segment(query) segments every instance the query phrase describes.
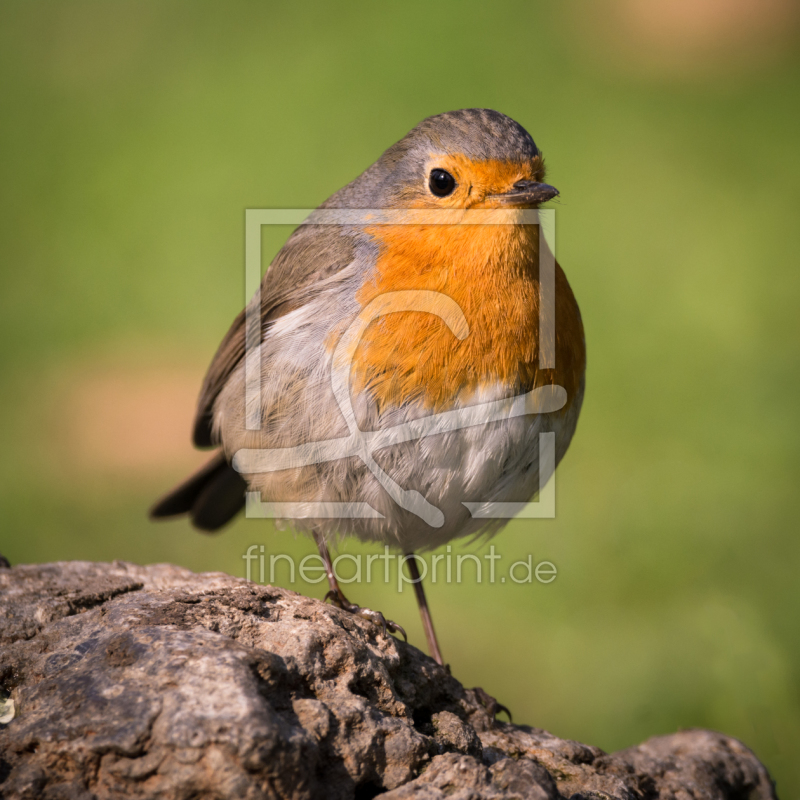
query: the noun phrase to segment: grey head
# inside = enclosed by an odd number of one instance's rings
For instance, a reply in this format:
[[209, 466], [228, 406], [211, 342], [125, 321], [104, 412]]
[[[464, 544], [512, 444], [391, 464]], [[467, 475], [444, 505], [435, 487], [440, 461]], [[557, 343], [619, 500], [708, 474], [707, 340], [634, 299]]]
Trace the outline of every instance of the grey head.
[[361, 175], [326, 201], [322, 208], [472, 207], [486, 203], [487, 198], [495, 198], [489, 205], [511, 205], [521, 207], [534, 207], [558, 194], [557, 190], [543, 183], [544, 165], [541, 154], [530, 134], [516, 121], [499, 112], [487, 109], [465, 109], [432, 116], [422, 121], [398, 142], [384, 152], [382, 156]]

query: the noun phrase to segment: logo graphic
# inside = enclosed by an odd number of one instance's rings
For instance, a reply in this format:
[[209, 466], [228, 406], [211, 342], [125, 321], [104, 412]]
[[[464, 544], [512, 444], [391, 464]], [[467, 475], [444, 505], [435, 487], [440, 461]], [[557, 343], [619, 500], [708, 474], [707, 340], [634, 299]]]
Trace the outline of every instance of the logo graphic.
[[[559, 386], [542, 386], [525, 394], [430, 415], [376, 431], [361, 431], [356, 422], [349, 386], [352, 361], [362, 335], [373, 321], [389, 313], [413, 311], [437, 315], [460, 341], [469, 336], [469, 325], [456, 301], [441, 292], [422, 290], [407, 290], [383, 293], [364, 307], [339, 340], [333, 355], [331, 375], [332, 390], [348, 427], [349, 436], [278, 449], [241, 449], [234, 455], [233, 466], [238, 472], [251, 475], [307, 466], [354, 456], [358, 456], [397, 505], [413, 513], [434, 528], [444, 525], [444, 514], [416, 491], [399, 486], [375, 461], [372, 454], [377, 449], [430, 436], [527, 415], [550, 413], [561, 409], [567, 401], [566, 390]], [[266, 224], [389, 224], [454, 224], [453, 214], [435, 211], [407, 212], [364, 210], [321, 210], [307, 217], [306, 212], [248, 209], [246, 220], [246, 292], [254, 300], [247, 305], [246, 399], [249, 429], [258, 429], [261, 423], [260, 302], [261, 225]], [[540, 368], [554, 367], [554, 295], [555, 291], [554, 210], [461, 211], [456, 224], [538, 224], [545, 228], [545, 219], [549, 220], [550, 248], [540, 238]], [[539, 501], [534, 503], [463, 502], [474, 518], [555, 517], [555, 482], [541, 483], [555, 472], [555, 433], [539, 433]], [[247, 492], [247, 517], [294, 518], [383, 518], [379, 512], [364, 502], [262, 502], [258, 492]]]

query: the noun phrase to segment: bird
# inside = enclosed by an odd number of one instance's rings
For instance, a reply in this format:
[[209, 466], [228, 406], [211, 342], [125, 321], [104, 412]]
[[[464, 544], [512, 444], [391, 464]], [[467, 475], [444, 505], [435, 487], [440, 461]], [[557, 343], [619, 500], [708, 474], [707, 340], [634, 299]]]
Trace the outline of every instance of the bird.
[[[580, 311], [564, 272], [555, 261], [550, 306], [544, 308], [540, 256], [547, 246], [539, 228], [523, 215], [560, 195], [545, 179], [544, 157], [528, 132], [518, 122], [495, 110], [474, 108], [437, 114], [419, 123], [356, 178], [326, 200], [292, 233], [267, 270], [257, 293], [237, 317], [218, 348], [202, 385], [193, 430], [194, 446], [217, 450], [206, 464], [154, 504], [149, 515], [154, 519], [187, 515], [200, 531], [217, 531], [243, 510], [248, 492], [266, 501], [316, 509], [322, 504], [361, 504], [375, 513], [295, 518], [293, 526], [314, 538], [325, 566], [330, 590], [325, 599], [394, 633], [406, 631], [379, 612], [349, 602], [332, 568], [329, 545], [345, 535], [399, 549], [411, 574], [430, 654], [439, 665], [445, 666], [414, 555], [463, 537], [495, 534], [508, 519], [473, 516], [464, 501], [496, 503], [529, 501], [550, 476], [540, 473], [540, 433], [554, 435], [553, 467], [561, 461], [575, 432], [585, 390], [586, 346]], [[483, 224], [469, 224], [469, 215], [483, 214]], [[522, 396], [526, 401], [512, 413], [510, 404]]]

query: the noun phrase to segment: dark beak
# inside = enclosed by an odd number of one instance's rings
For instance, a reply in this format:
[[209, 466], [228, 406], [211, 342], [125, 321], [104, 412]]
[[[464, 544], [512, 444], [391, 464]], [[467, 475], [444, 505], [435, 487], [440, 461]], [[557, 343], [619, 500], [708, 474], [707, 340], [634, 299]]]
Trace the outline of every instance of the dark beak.
[[554, 198], [559, 195], [559, 191], [554, 187], [544, 183], [524, 180], [516, 182], [510, 191], [496, 195], [491, 195], [486, 199], [494, 199], [502, 204], [517, 207], [537, 206]]

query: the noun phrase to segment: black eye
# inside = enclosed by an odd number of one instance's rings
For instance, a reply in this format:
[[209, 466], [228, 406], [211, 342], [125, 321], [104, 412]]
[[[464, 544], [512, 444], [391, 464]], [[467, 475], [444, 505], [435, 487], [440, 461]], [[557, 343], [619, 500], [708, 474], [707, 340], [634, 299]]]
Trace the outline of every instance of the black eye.
[[456, 182], [452, 175], [446, 171], [441, 169], [433, 169], [430, 174], [429, 183], [429, 187], [432, 193], [439, 197], [444, 197], [452, 193], [456, 186]]

